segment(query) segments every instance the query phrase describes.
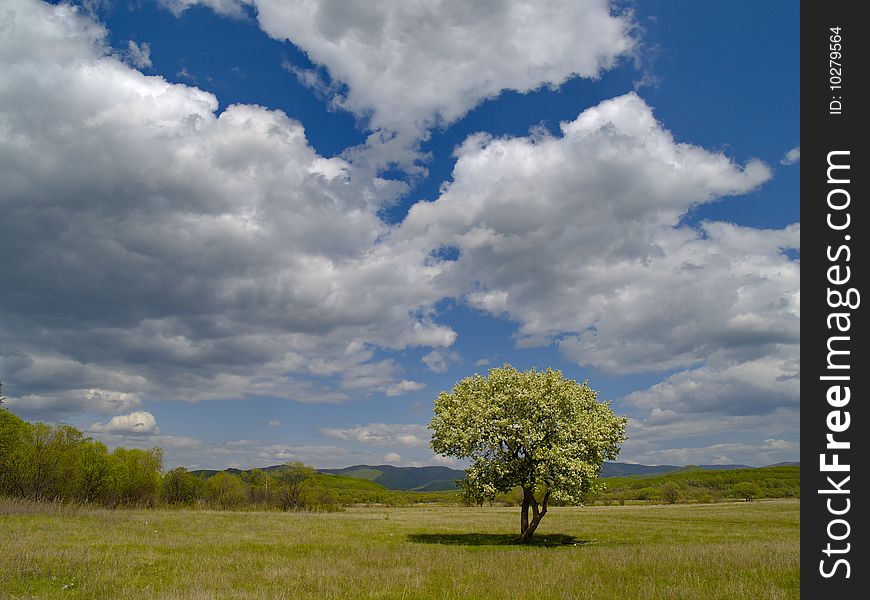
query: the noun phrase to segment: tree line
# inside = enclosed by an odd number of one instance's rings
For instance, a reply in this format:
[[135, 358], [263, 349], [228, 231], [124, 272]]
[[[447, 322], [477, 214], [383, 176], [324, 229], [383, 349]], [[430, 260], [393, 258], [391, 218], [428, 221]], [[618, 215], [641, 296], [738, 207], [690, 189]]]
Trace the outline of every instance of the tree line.
[[6, 409], [0, 408], [0, 495], [37, 500], [59, 500], [101, 504], [107, 506], [136, 505], [152, 505], [160, 501], [163, 454], [159, 447], [146, 450], [119, 448], [110, 452], [105, 445], [86, 436], [79, 430], [66, 424], [52, 426], [44, 423], [31, 423], [23, 420]]
[[[183, 506], [196, 508], [278, 510], [337, 510], [344, 506], [363, 504], [398, 506], [426, 503], [481, 505], [485, 502], [507, 506], [522, 506], [527, 495], [520, 485], [488, 496], [451, 491], [437, 492], [410, 492], [387, 489], [368, 481], [320, 473], [300, 462], [286, 464], [279, 469], [241, 471], [191, 472], [183, 467], [163, 471], [163, 452], [161, 448], [141, 449], [117, 448], [110, 452], [105, 445], [72, 426], [27, 422], [0, 406], [0, 495], [40, 501], [67, 501], [113, 507]], [[585, 504], [712, 502], [734, 499], [800, 497], [800, 467], [769, 467], [728, 471], [685, 470], [654, 477], [609, 478], [584, 492], [579, 502]], [[550, 505], [577, 504], [571, 499], [553, 498]]]
[[800, 498], [800, 466], [778, 466], [724, 470], [705, 470], [690, 466], [678, 471], [655, 476], [607, 478], [607, 487], [588, 494], [583, 500], [589, 504], [605, 504], [648, 503], [652, 504], [695, 503], [706, 503], [739, 500], [749, 501], [765, 498]]
[[165, 505], [229, 509], [250, 507], [288, 510], [308, 509], [329, 510], [337, 507], [342, 500], [358, 500], [360, 495], [336, 494], [325, 487], [316, 485], [317, 471], [300, 463], [291, 463], [278, 470], [267, 472], [258, 469], [236, 473], [223, 471], [211, 476], [192, 473], [182, 467], [163, 472], [163, 450], [157, 447], [148, 449], [119, 448], [109, 451], [106, 445], [87, 436], [81, 431], [67, 424], [52, 425], [26, 421], [0, 406], [0, 495], [39, 501], [73, 502], [111, 507], [149, 507]]

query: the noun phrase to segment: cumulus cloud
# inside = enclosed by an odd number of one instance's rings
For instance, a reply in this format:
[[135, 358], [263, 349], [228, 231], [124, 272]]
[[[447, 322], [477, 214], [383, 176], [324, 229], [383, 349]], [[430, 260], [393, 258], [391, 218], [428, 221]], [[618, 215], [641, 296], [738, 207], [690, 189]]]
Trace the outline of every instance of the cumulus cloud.
[[422, 356], [421, 361], [432, 371], [438, 373], [442, 373], [447, 371], [451, 362], [455, 362], [459, 360], [459, 355], [454, 351], [436, 351], [434, 350]]
[[[800, 440], [800, 407], [796, 401], [776, 408], [750, 411], [745, 415], [725, 411], [723, 406], [709, 406], [706, 410], [694, 407], [684, 411], [677, 406], [632, 407], [632, 414], [641, 416], [630, 417], [627, 428], [629, 438], [623, 446], [619, 459], [648, 464], [689, 464], [738, 463], [757, 466], [795, 459]], [[723, 460], [722, 439], [727, 439], [731, 449], [728, 455], [731, 460]], [[736, 382], [733, 399], [737, 401], [744, 390]], [[781, 440], [776, 445], [767, 443], [769, 439]], [[623, 410], [628, 406], [618, 401], [617, 405]]]
[[288, 70], [330, 105], [353, 112], [372, 133], [364, 145], [346, 152], [357, 166], [375, 172], [389, 167], [420, 175], [426, 172], [420, 165], [426, 158], [418, 149], [431, 128], [452, 123], [485, 100], [498, 96], [504, 90], [527, 92], [546, 86], [554, 88], [573, 77], [596, 78], [636, 48], [635, 25], [629, 11], [617, 12], [608, 0], [549, 0], [542, 2], [499, 0], [476, 4], [457, 0], [372, 0], [360, 5], [333, 0], [321, 2], [286, 2], [282, 0], [161, 0], [177, 16], [194, 4], [205, 4], [220, 14], [237, 16], [252, 8], [262, 30], [275, 39], [288, 40], [298, 47], [319, 67], [315, 70], [288, 65]]
[[409, 380], [403, 380], [387, 387], [386, 391], [386, 395], [391, 397], [398, 396], [425, 388], [425, 384]]
[[[444, 294], [435, 282], [439, 269], [425, 264], [417, 249], [384, 246], [389, 229], [377, 213], [400, 189], [388, 181], [359, 176], [345, 159], [321, 157], [308, 145], [303, 127], [283, 113], [249, 105], [233, 105], [217, 116], [217, 98], [198, 89], [143, 75], [111, 55], [105, 44], [106, 30], [69, 6], [14, 0], [2, 15], [4, 34], [0, 40], [0, 147], [2, 276], [7, 293], [0, 300], [0, 376], [10, 384], [10, 405], [53, 410], [56, 414], [90, 408], [106, 411], [133, 408], [140, 394], [189, 400], [270, 395], [311, 402], [339, 402], [348, 398], [348, 390], [408, 390], [394, 364], [373, 360], [376, 347], [450, 346], [456, 333], [434, 322], [429, 307]], [[100, 389], [99, 398], [71, 390]]]
[[[94, 388], [86, 389], [58, 389], [62, 382], [54, 380], [54, 373], [48, 375], [51, 389], [38, 393], [24, 393], [12, 392], [6, 403], [8, 408], [14, 409], [18, 413], [31, 418], [39, 418], [58, 419], [84, 412], [110, 414], [139, 407], [141, 401], [137, 394], [127, 392]], [[14, 383], [21, 383], [13, 379]]]
[[584, 111], [576, 120], [563, 124], [561, 137], [538, 134], [523, 138], [493, 139], [484, 135], [473, 136], [460, 148], [452, 182], [435, 202], [415, 204], [396, 236], [424, 240], [432, 251], [445, 245], [459, 249], [459, 259], [444, 264], [444, 280], [456, 282], [453, 288], [470, 290], [465, 297], [473, 307], [520, 322], [518, 341], [525, 347], [557, 342], [568, 358], [618, 374], [692, 367], [717, 352], [750, 356], [762, 345], [796, 344], [799, 330], [799, 267], [781, 249], [799, 246], [799, 226], [765, 232], [724, 223], [706, 223], [699, 229], [679, 225], [691, 207], [723, 196], [750, 192], [770, 177], [770, 169], [756, 160], [740, 166], [725, 156], [677, 141], [654, 118], [649, 107], [633, 92]]
[[[68, 5], [10, 0], [0, 18], [0, 208], [0, 275], [7, 293], [0, 295], [0, 369], [11, 407], [58, 415], [87, 411], [115, 414], [136, 410], [141, 398], [199, 400], [269, 396], [308, 402], [337, 402], [376, 392], [392, 396], [420, 389], [385, 352], [424, 346], [424, 364], [442, 373], [454, 359], [455, 332], [438, 322], [437, 303], [445, 297], [517, 323], [518, 346], [557, 345], [568, 359], [612, 373], [673, 372], [666, 380], [626, 398], [627, 405], [647, 413], [646, 428], [670, 417], [713, 428], [714, 416], [757, 419], [796, 410], [800, 303], [799, 265], [786, 251], [800, 246], [799, 225], [765, 231], [716, 221], [689, 227], [683, 219], [697, 206], [728, 195], [748, 194], [770, 178], [770, 168], [755, 159], [743, 162], [675, 139], [637, 94], [628, 94], [586, 109], [554, 135], [539, 131], [515, 139], [476, 134], [457, 147], [453, 176], [433, 202], [417, 203], [401, 224], [389, 226], [377, 216], [406, 186], [371, 176], [366, 154], [376, 163], [405, 161], [409, 142], [433, 124], [450, 122], [503, 89], [526, 91], [577, 76], [594, 77], [632, 47], [627, 16], [612, 16], [606, 2], [471, 5], [467, 3], [371, 3], [364, 12], [333, 2], [291, 4], [256, 0], [257, 19], [271, 36], [290, 39], [347, 88], [339, 104], [369, 119], [372, 147], [325, 159], [309, 146], [302, 125], [279, 110], [236, 104], [217, 115], [218, 101], [211, 93], [138, 72], [108, 50], [105, 29]], [[323, 432], [339, 439], [411, 446], [425, 443], [425, 432], [375, 424]], [[207, 3], [220, 13], [242, 15], [242, 4], [217, 0]], [[295, 449], [274, 447], [262, 460], [299, 456]], [[438, 258], [442, 248], [456, 248], [456, 261]], [[177, 13], [194, 2], [168, 1]]]
[[278, 427], [282, 424], [279, 420], [275, 419], [272, 419], [267, 422], [267, 426], [270, 427]]
[[459, 259], [442, 265], [447, 288], [468, 290], [464, 297], [473, 307], [518, 322], [517, 345], [525, 348], [555, 343], [569, 360], [613, 374], [680, 371], [652, 388], [635, 393], [626, 400], [636, 410], [663, 409], [682, 416], [693, 412], [711, 415], [759, 415], [799, 404], [800, 265], [785, 250], [800, 247], [800, 225], [765, 231], [721, 222], [702, 222], [697, 228], [683, 224], [683, 218], [696, 206], [726, 195], [750, 193], [770, 177], [770, 168], [755, 159], [740, 165], [724, 155], [674, 140], [641, 98], [633, 93], [601, 103], [562, 125], [560, 137], [538, 132], [525, 137], [496, 139], [484, 134], [473, 136], [457, 149], [453, 180], [435, 202], [416, 204], [393, 237], [419, 240], [430, 248], [456, 247]]
[[160, 432], [155, 418], [150, 412], [142, 411], [136, 411], [126, 415], [114, 416], [106, 423], [93, 422], [87, 430], [90, 432], [101, 433], [109, 433], [125, 435], [158, 435]]
[[424, 447], [428, 445], [430, 435], [425, 425], [411, 424], [394, 424], [372, 423], [367, 425], [362, 425], [349, 428], [324, 428], [320, 430], [323, 435], [342, 440], [389, 446], [394, 445], [401, 445], [411, 447]]
[[670, 464], [674, 465], [703, 464], [721, 465], [734, 464], [741, 464], [749, 466], [764, 466], [793, 459], [799, 446], [795, 443], [776, 438], [767, 438], [757, 442], [736, 442], [718, 443], [694, 447], [685, 447], [665, 448], [635, 455], [642, 464]]
[[786, 165], [790, 165], [798, 163], [800, 160], [800, 146], [790, 149], [781, 160], [781, 164]]
[[484, 100], [507, 89], [525, 92], [547, 85], [557, 86], [573, 76], [596, 78], [633, 47], [631, 18], [626, 14], [615, 14], [607, 0], [520, 2], [504, 0], [482, 3], [471, 3], [454, 0], [411, 0], [400, 2], [377, 0], [358, 5], [332, 0], [322, 2], [288, 3], [281, 0], [243, 0], [233, 8], [228, 0], [162, 0], [177, 14], [196, 2], [205, 4], [224, 14], [241, 10], [243, 3], [255, 7], [260, 27], [274, 39], [287, 39], [305, 51], [312, 61], [325, 67], [332, 79], [346, 84], [348, 93], [335, 99], [335, 103], [359, 115], [368, 116], [372, 128], [406, 132], [410, 128], [422, 130], [438, 122], [450, 123]]
[[393, 464], [397, 463], [401, 461], [401, 455], [394, 452], [386, 453], [383, 458], [385, 462], [389, 464]]
[[629, 394], [625, 400], [628, 404], [639, 408], [670, 412], [683, 415], [694, 412], [712, 412], [728, 415], [757, 415], [766, 414], [783, 407], [798, 408], [800, 387], [798, 347], [789, 347], [788, 352], [782, 351], [753, 360], [749, 360], [729, 365], [709, 365], [676, 373], [647, 389]]

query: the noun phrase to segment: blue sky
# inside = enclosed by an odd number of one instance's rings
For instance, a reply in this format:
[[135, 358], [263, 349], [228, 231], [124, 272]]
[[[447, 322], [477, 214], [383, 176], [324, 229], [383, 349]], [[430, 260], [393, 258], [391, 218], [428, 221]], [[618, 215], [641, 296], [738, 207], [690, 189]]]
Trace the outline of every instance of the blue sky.
[[736, 463], [759, 465], [799, 458], [799, 13], [792, 3], [563, 2], [477, 5], [445, 2], [287, 5], [276, 0], [174, 0], [67, 5], [15, 0], [4, 18], [15, 32], [0, 43], [0, 171], [5, 219], [0, 227], [4, 290], [0, 304], [0, 374], [10, 409], [27, 418], [70, 422], [111, 445], [164, 447], [169, 467], [263, 466], [297, 458], [321, 468], [363, 463], [452, 464], [427, 450], [425, 429], [435, 396], [463, 377], [508, 362], [520, 369], [553, 367], [589, 384], [631, 420], [621, 460], [651, 464]]

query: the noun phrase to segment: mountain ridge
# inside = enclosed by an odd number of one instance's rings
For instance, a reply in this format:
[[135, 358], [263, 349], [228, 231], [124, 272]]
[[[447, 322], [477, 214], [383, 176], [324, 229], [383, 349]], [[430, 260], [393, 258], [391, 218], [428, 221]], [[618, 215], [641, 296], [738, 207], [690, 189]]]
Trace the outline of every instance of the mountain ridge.
[[[465, 478], [465, 471], [444, 466], [400, 467], [389, 465], [374, 465], [360, 464], [342, 468], [314, 469], [319, 473], [326, 475], [335, 475], [368, 481], [390, 490], [431, 492], [457, 490], [456, 481]], [[757, 467], [738, 464], [716, 465], [646, 465], [634, 463], [604, 462], [599, 476], [604, 479], [614, 477], [627, 478], [642, 478], [665, 474], [699, 470], [708, 471], [738, 469], [750, 469], [787, 466], [800, 466], [800, 462], [783, 462]], [[207, 478], [221, 471], [206, 469], [190, 472]], [[272, 472], [282, 469], [286, 465], [273, 465], [260, 469], [266, 472]], [[235, 468], [228, 468], [223, 471], [239, 474], [245, 471]]]
[[[334, 474], [360, 478], [375, 482], [389, 489], [409, 491], [443, 491], [456, 489], [455, 480], [464, 478], [465, 471], [442, 466], [406, 467], [398, 467], [390, 465], [369, 465], [361, 464], [338, 469], [317, 469], [322, 473]], [[716, 465], [646, 465], [631, 463], [605, 462], [602, 466], [600, 477], [604, 478], [615, 477], [641, 477], [694, 469], [709, 470], [750, 469], [760, 468], [738, 464]], [[779, 463], [764, 466], [800, 466], [799, 462], [794, 463]]]

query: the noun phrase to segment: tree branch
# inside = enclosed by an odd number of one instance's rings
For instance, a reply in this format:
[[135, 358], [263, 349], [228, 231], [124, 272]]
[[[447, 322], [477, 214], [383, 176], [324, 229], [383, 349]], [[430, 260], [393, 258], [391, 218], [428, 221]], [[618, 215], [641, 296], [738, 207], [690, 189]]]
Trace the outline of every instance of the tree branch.
[[549, 498], [551, 493], [552, 492], [548, 489], [545, 493], [542, 501], [542, 505], [541, 516], [545, 515], [547, 513], [548, 503]]

